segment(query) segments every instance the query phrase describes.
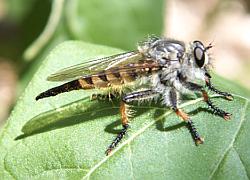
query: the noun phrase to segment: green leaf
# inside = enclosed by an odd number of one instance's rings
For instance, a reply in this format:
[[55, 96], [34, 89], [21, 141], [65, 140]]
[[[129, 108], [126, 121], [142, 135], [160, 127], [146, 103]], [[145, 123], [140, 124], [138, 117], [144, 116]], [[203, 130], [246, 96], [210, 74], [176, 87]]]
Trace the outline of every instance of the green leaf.
[[149, 0], [128, 0], [124, 1], [110, 0], [95, 0], [87, 1], [77, 0], [67, 1], [65, 8], [65, 14], [67, 27], [73, 36], [77, 39], [99, 44], [107, 45], [129, 50], [133, 48], [136, 43], [149, 35], [153, 34], [160, 35], [162, 32], [163, 26], [164, 4], [164, 0], [159, 0], [155, 1]]
[[[145, 104], [134, 108], [137, 112], [131, 123], [131, 128], [128, 134], [110, 156], [105, 156], [105, 150], [120, 129], [119, 102], [105, 102], [89, 101], [89, 95], [94, 91], [74, 91], [45, 99], [35, 102], [36, 95], [45, 90], [60, 84], [55, 82], [46, 82], [46, 76], [62, 68], [82, 62], [92, 58], [110, 55], [121, 52], [121, 50], [74, 41], [70, 41], [57, 46], [48, 56], [29, 84], [24, 93], [18, 102], [0, 135], [0, 179], [113, 179], [237, 179], [250, 179], [250, 146], [248, 138], [250, 134], [250, 113], [249, 100], [243, 97], [244, 92], [234, 87], [229, 87], [230, 83], [224, 80], [219, 83], [227, 85], [228, 91], [232, 89], [235, 96], [234, 101], [227, 101], [215, 95], [212, 100], [220, 107], [233, 114], [231, 121], [226, 122], [221, 118], [210, 113], [200, 98], [187, 101], [180, 106], [190, 114], [198, 129], [205, 139], [205, 144], [196, 147], [188, 131], [172, 111], [161, 106]], [[22, 128], [27, 134], [22, 136]]]

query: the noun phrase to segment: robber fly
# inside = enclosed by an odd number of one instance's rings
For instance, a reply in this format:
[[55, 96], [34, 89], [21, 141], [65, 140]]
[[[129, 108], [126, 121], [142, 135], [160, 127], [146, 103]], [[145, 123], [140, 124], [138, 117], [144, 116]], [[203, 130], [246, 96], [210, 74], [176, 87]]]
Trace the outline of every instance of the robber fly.
[[233, 100], [233, 96], [227, 92], [223, 92], [215, 88], [211, 83], [211, 78], [209, 71], [211, 68], [211, 59], [208, 51], [213, 45], [206, 46], [200, 41], [196, 41], [186, 44], [181, 41], [171, 39], [161, 38], [153, 36], [142, 42], [138, 43], [137, 50], [123, 53], [90, 61], [67, 68], [49, 76], [47, 79], [50, 81], [69, 81], [59, 86], [50, 89], [38, 95], [36, 100], [60, 94], [69, 91], [81, 89], [85, 90], [94, 89], [109, 89], [109, 93], [114, 95], [118, 93], [121, 98], [120, 108], [121, 122], [123, 127], [106, 151], [107, 156], [115, 148], [125, 135], [129, 127], [130, 111], [129, 104], [146, 100], [160, 100], [164, 106], [171, 108], [177, 115], [183, 119], [194, 140], [197, 145], [203, 143], [204, 139], [200, 135], [195, 127], [193, 122], [187, 113], [178, 108], [181, 95], [191, 92], [196, 93], [200, 93], [206, 103], [212, 112], [222, 117], [226, 120], [230, 119], [231, 114], [215, 106], [210, 99], [205, 89], [206, 87], [210, 90], [224, 97], [229, 100]]

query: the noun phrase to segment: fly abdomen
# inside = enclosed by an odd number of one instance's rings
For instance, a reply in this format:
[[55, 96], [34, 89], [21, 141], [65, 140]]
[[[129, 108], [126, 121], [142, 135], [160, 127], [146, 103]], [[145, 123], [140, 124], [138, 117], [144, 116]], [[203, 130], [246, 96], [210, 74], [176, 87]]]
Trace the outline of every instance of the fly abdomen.
[[93, 84], [95, 88], [102, 88], [111, 87], [113, 86], [125, 84], [133, 81], [137, 79], [138, 73], [134, 70], [127, 70], [125, 71], [121, 69], [118, 67], [104, 71], [100, 72], [91, 76], [91, 79]]
[[36, 100], [37, 100], [48, 97], [53, 96], [55, 96], [62, 93], [67, 92], [74, 90], [83, 89], [90, 89], [94, 88], [94, 85], [91, 77], [85, 77], [80, 79], [71, 81], [56, 87], [50, 89], [46, 91], [39, 94], [36, 98]]
[[73, 90], [84, 89], [105, 88], [109, 87], [122, 85], [131, 82], [135, 81], [138, 77], [138, 76], [142, 76], [149, 75], [158, 70], [160, 69], [152, 64], [129, 64], [129, 66], [127, 67], [115, 67], [107, 70], [101, 71], [98, 73], [91, 75], [84, 76], [79, 79], [71, 81], [43, 92], [36, 97], [36, 100], [52, 96], [55, 96], [61, 93], [68, 92]]
[[[158, 67], [154, 65], [156, 64], [144, 63], [146, 64], [133, 64], [131, 63], [124, 67], [117, 67], [104, 71], [105, 77], [106, 78], [102, 77], [101, 79], [106, 79], [102, 81], [104, 81], [108, 82], [108, 85], [120, 85], [135, 81], [138, 77], [143, 76], [148, 76], [157, 71], [161, 68]], [[99, 77], [100, 78], [100, 74]]]

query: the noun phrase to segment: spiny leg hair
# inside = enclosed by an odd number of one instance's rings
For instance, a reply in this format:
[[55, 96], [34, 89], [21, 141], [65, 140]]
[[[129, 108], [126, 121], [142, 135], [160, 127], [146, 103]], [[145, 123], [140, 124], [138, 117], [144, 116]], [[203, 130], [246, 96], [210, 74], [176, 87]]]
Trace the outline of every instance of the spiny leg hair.
[[202, 97], [203, 95], [204, 100], [208, 106], [212, 111], [213, 114], [216, 114], [222, 117], [226, 120], [229, 120], [231, 115], [230, 113], [226, 112], [215, 105], [214, 104], [210, 99], [207, 93], [202, 86], [198, 85], [194, 83], [188, 82], [182, 82], [183, 85], [188, 89], [194, 91], [202, 92]]
[[138, 101], [151, 98], [158, 94], [158, 92], [153, 90], [145, 90], [143, 91], [133, 92], [125, 95], [124, 97], [123, 95], [122, 101], [128, 104], [129, 103], [131, 103], [135, 101]]
[[202, 90], [202, 94], [205, 102], [206, 102], [208, 106], [212, 111], [213, 114], [216, 114], [222, 117], [226, 120], [229, 120], [232, 114], [227, 112], [226, 112], [218, 107], [214, 105], [214, 104], [210, 99], [206, 91], [204, 90]]
[[169, 94], [169, 98], [172, 108], [178, 116], [182, 118], [186, 123], [186, 127], [189, 129], [190, 133], [196, 144], [196, 145], [201, 144], [202, 144], [204, 140], [203, 139], [199, 134], [193, 122], [189, 116], [189, 115], [182, 111], [181, 109], [177, 108], [177, 95], [176, 90], [172, 89], [171, 89]]
[[228, 100], [233, 100], [233, 95], [229, 94], [231, 93], [220, 91], [222, 90], [219, 90], [215, 87], [214, 86], [211, 82], [211, 77], [207, 72], [206, 77], [206, 85], [208, 88], [210, 90], [218, 94], [223, 96], [224, 97]]
[[122, 139], [125, 135], [127, 132], [128, 127], [129, 129], [129, 124], [124, 124], [126, 125], [121, 125], [123, 126], [122, 130], [118, 133], [116, 137], [112, 142], [108, 148], [105, 153], [107, 155], [109, 155], [112, 151]]
[[153, 98], [151, 97], [155, 95], [158, 93], [152, 90], [146, 90], [144, 91], [134, 92], [127, 94], [123, 96], [122, 101], [120, 106], [120, 110], [122, 123], [123, 128], [122, 128], [121, 132], [118, 133], [116, 137], [110, 145], [106, 151], [106, 155], [109, 155], [114, 148], [115, 148], [125, 135], [126, 134], [129, 127], [128, 120], [128, 103], [132, 103], [134, 101], [138, 101], [142, 99], [144, 99]]

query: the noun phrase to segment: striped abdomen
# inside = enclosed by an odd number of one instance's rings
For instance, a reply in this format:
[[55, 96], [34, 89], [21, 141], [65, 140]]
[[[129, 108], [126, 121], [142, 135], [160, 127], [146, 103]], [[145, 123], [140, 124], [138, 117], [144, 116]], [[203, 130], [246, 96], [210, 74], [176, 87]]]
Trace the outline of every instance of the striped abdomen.
[[133, 64], [128, 64], [124, 66], [111, 68], [107, 70], [79, 79], [79, 80], [83, 87], [89, 87], [91, 84], [92, 88], [103, 88], [118, 85], [128, 84], [127, 83], [135, 81], [138, 77], [143, 76], [150, 75], [154, 72], [158, 71], [160, 68], [157, 64], [152, 62], [150, 63], [145, 63], [141, 62], [143, 63]]
[[151, 75], [154, 72], [158, 71], [160, 68], [157, 64], [153, 62], [149, 63], [145, 63], [141, 62], [143, 63], [133, 64], [129, 64], [125, 66], [111, 68], [92, 75], [84, 76], [82, 78], [68, 82], [59, 86], [50, 89], [40, 94], [36, 97], [36, 100], [51, 96], [54, 96], [61, 93], [70, 91], [74, 90], [83, 89], [104, 88], [115, 86], [123, 85], [124, 84], [135, 81], [139, 76]]

